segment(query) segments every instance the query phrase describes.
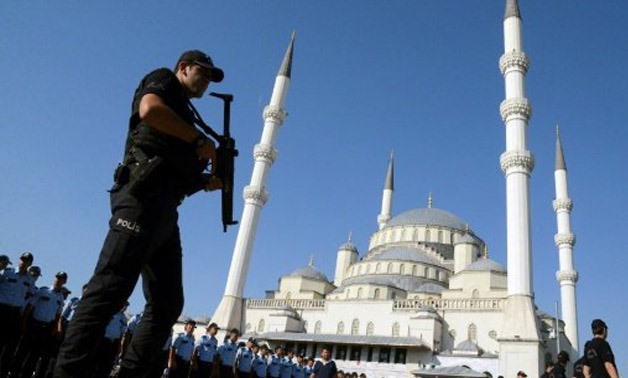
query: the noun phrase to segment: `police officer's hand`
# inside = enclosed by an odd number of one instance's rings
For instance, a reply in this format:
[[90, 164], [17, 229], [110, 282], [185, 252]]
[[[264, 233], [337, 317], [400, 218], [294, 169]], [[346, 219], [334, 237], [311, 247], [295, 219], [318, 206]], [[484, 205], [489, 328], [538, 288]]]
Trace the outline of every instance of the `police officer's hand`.
[[222, 188], [222, 183], [219, 177], [218, 177], [214, 175], [210, 175], [206, 178], [204, 190], [207, 191], [212, 191], [217, 190]]
[[216, 149], [214, 141], [210, 139], [203, 138], [197, 142], [197, 146], [196, 151], [197, 154], [201, 159], [215, 161], [216, 157]]

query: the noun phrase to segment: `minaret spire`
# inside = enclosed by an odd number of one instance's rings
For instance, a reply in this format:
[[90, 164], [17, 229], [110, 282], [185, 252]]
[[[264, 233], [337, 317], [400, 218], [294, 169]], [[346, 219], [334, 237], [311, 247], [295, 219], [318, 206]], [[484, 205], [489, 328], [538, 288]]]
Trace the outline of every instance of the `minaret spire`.
[[221, 329], [229, 329], [235, 327], [242, 329], [242, 312], [243, 294], [258, 223], [261, 213], [269, 195], [266, 189], [266, 181], [271, 167], [276, 160], [277, 152], [274, 146], [279, 128], [286, 117], [285, 104], [290, 83], [295, 34], [294, 31], [279, 71], [276, 77], [270, 103], [263, 111], [264, 126], [260, 143], [255, 146], [253, 151], [254, 163], [250, 184], [244, 188], [243, 195], [245, 202], [226, 285], [224, 295], [212, 318], [213, 322], [217, 323]]
[[506, 7], [504, 19], [511, 17], [521, 18], [518, 2], [517, 0], [507, 0], [506, 5]]
[[394, 151], [392, 151], [390, 157], [383, 193], [382, 197], [382, 201], [381, 212], [377, 218], [379, 229], [382, 229], [391, 218], [392, 205], [393, 201], [394, 183]]
[[557, 126], [556, 147], [556, 165], [554, 173], [556, 198], [553, 202], [553, 206], [557, 219], [557, 232], [554, 239], [558, 249], [559, 259], [559, 269], [556, 273], [556, 277], [560, 285], [561, 295], [561, 309], [563, 319], [565, 323], [565, 335], [570, 342], [572, 347], [570, 353], [571, 360], [577, 358], [579, 349], [578, 340], [578, 324], [577, 313], [576, 284], [578, 280], [578, 274], [574, 267], [573, 256], [573, 248], [575, 244], [575, 235], [571, 232], [570, 215], [574, 205], [568, 195], [567, 171], [560, 137]]
[[557, 125], [556, 128], [556, 151], [555, 170], [561, 170], [559, 169], [567, 170], [561, 141], [560, 134], [559, 125]]
[[533, 301], [531, 221], [529, 180], [534, 166], [534, 157], [528, 147], [528, 124], [531, 114], [531, 107], [525, 92], [525, 76], [529, 67], [529, 59], [523, 50], [522, 21], [517, 0], [506, 0], [505, 17], [503, 21], [504, 53], [498, 62], [505, 81], [505, 99], [500, 106], [500, 111], [506, 130], [506, 149], [500, 158], [500, 164], [506, 180], [507, 258], [507, 281], [508, 295], [505, 303], [500, 338], [500, 356], [516, 355], [517, 358], [500, 358], [500, 376], [515, 376], [519, 369], [537, 376], [541, 369], [541, 347], [540, 326]]

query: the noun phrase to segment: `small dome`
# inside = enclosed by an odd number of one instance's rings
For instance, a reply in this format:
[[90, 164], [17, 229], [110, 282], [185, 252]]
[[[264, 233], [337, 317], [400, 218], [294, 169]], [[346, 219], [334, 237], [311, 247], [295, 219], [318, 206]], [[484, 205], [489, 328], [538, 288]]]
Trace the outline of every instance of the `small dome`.
[[340, 250], [350, 251], [354, 252], [358, 252], [358, 250], [356, 246], [350, 240], [340, 246], [339, 249]]
[[433, 265], [442, 266], [441, 262], [419, 250], [411, 248], [394, 247], [368, 257], [368, 260], [395, 260], [416, 262], [429, 264]]
[[469, 234], [468, 233], [464, 235], [455, 243], [455, 245], [460, 244], [470, 244], [479, 245], [479, 241], [475, 238]]
[[476, 343], [470, 340], [465, 340], [459, 344], [454, 348], [454, 352], [459, 352], [470, 353], [478, 355], [482, 354], [482, 349], [478, 347]]
[[467, 230], [467, 222], [447, 211], [436, 208], [422, 208], [407, 211], [398, 215], [393, 218], [386, 224], [385, 228], [406, 225], [423, 225], [440, 226], [460, 230]]
[[290, 273], [287, 277], [299, 277], [317, 280], [322, 281], [329, 282], [325, 274], [315, 268], [311, 265], [307, 265], [307, 266], [299, 268]]
[[465, 268], [464, 271], [492, 271], [505, 274], [507, 272], [504, 266], [492, 260], [488, 259], [479, 259]]

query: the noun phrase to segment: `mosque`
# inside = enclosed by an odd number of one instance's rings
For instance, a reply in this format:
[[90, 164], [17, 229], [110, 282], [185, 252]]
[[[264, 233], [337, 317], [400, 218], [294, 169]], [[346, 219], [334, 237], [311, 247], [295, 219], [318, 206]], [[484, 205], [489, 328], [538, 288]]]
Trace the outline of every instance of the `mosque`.
[[334, 277], [328, 277], [316, 268], [313, 261], [280, 278], [279, 286], [266, 292], [265, 298], [242, 298], [259, 215], [267, 199], [265, 178], [276, 157], [274, 146], [277, 132], [285, 117], [285, 102], [290, 81], [294, 34], [277, 77], [270, 104], [264, 111], [264, 129], [261, 142], [254, 149], [255, 163], [250, 185], [244, 189], [245, 204], [224, 296], [212, 319], [222, 328], [239, 327], [246, 334], [268, 342], [271, 346], [283, 345], [309, 356], [318, 356], [323, 347], [329, 347], [340, 368], [381, 377], [515, 377], [518, 370], [526, 371], [530, 377], [538, 377], [546, 360], [555, 359], [557, 342], [575, 358], [578, 352], [577, 320], [575, 287], [578, 277], [573, 265], [572, 252], [575, 239], [570, 228], [571, 201], [567, 191], [567, 172], [560, 140], [557, 134], [555, 171], [557, 231], [555, 239], [561, 265], [556, 276], [561, 288], [562, 318], [557, 328], [554, 317], [539, 310], [534, 303], [532, 283], [529, 202], [529, 181], [534, 165], [534, 158], [527, 145], [527, 128], [531, 110], [524, 84], [530, 61], [522, 47], [522, 21], [517, 0], [506, 0], [504, 23], [504, 53], [499, 62], [504, 77], [506, 98], [499, 107], [506, 129], [506, 149], [499, 159], [506, 180], [507, 250], [507, 268], [490, 259], [485, 241], [473, 231], [473, 226], [451, 212], [434, 207], [430, 197], [425, 208], [409, 209], [393, 216], [392, 209], [394, 189], [394, 156], [390, 158], [383, 190], [381, 211], [377, 218], [378, 228], [370, 237], [367, 251], [360, 253], [350, 238], [338, 248]]

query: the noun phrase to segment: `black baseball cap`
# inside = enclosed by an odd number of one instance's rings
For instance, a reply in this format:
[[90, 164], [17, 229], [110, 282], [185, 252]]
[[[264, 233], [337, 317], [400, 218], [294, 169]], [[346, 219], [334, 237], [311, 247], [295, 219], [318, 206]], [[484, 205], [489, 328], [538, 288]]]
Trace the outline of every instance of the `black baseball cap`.
[[187, 319], [184, 324], [188, 325], [188, 324], [193, 326], [196, 327], [196, 321], [195, 321], [192, 319]]
[[593, 330], [594, 330], [602, 328], [608, 328], [606, 324], [603, 320], [599, 319], [594, 319], [591, 324], [592, 331]]
[[209, 329], [214, 328], [217, 330], [219, 330], [220, 329], [217, 324], [218, 323], [211, 323], [205, 328]]
[[68, 276], [66, 272], [60, 271], [55, 274], [55, 276], [56, 278], [61, 279], [65, 281], [67, 281]]
[[211, 81], [218, 83], [222, 81], [224, 77], [224, 73], [223, 70], [215, 66], [211, 58], [206, 54], [199, 50], [190, 50], [183, 53], [178, 60], [175, 68], [178, 68], [179, 64], [184, 61], [194, 63], [206, 68], [210, 69], [211, 73]]
[[12, 263], [7, 255], [0, 255], [0, 261], [5, 261], [7, 265], [8, 264], [12, 264]]
[[41, 269], [39, 266], [35, 266], [33, 265], [28, 268], [27, 272], [32, 275], [39, 276], [37, 277], [41, 276]]
[[28, 262], [32, 263], [34, 259], [33, 255], [29, 252], [25, 252], [20, 256], [20, 260], [28, 261]]

